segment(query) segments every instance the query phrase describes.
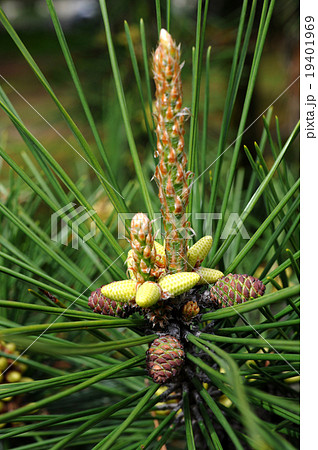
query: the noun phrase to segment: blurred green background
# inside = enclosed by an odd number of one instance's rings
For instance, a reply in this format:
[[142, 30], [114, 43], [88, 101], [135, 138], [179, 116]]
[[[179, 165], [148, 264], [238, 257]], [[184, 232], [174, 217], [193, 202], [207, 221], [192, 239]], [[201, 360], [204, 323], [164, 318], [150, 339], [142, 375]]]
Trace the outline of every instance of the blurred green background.
[[[103, 25], [97, 0], [56, 0], [55, 5], [90, 106], [121, 187], [135, 175], [114, 87]], [[63, 57], [49, 15], [45, 0], [29, 1], [7, 0], [0, 4], [30, 52], [51, 84], [56, 94], [79, 127], [92, 147], [96, 145], [93, 139]], [[252, 123], [299, 75], [299, 2], [294, 0], [277, 1], [264, 50], [247, 124]], [[112, 0], [107, 2], [115, 46], [134, 133], [138, 150], [143, 166], [150, 174], [154, 166], [153, 153], [148, 140], [124, 31], [124, 19], [129, 23], [141, 72], [144, 75], [139, 32], [139, 19], [144, 18], [146, 32], [150, 67], [151, 63], [151, 54], [157, 43], [157, 30], [155, 1]], [[208, 137], [208, 162], [212, 163], [215, 156], [237, 28], [242, 1], [215, 0], [210, 2], [206, 36], [206, 48], [211, 45], [210, 107]], [[78, 151], [78, 145], [56, 107], [20, 54], [8, 34], [0, 27], [0, 47], [1, 75]], [[91, 183], [98, 183], [94, 173], [66, 142], [1, 78], [1, 85], [27, 126], [54, 156], [74, 180], [89, 178]], [[176, 40], [182, 43], [182, 59], [186, 62], [183, 71], [184, 106], [191, 105], [191, 50], [195, 40], [196, 16], [196, 0], [171, 0], [171, 32]], [[272, 124], [275, 114], [279, 117], [283, 142], [289, 134], [299, 117], [299, 80], [274, 105]], [[0, 143], [18, 163], [25, 167], [25, 145], [5, 114], [0, 110]], [[251, 46], [230, 129], [228, 145], [235, 139], [245, 93], [251, 59], [262, 2], [259, 2]], [[263, 124], [260, 118], [245, 134], [242, 141], [253, 153], [253, 143], [260, 140]], [[0, 173], [0, 180], [3, 185], [1, 195], [5, 195], [5, 186], [9, 184], [8, 167], [2, 162]], [[288, 154], [286, 161], [298, 172], [298, 154]], [[239, 166], [249, 168], [249, 164], [242, 147]], [[165, 2], [162, 2], [163, 26], [165, 26]], [[271, 153], [269, 149], [264, 155], [271, 165]], [[203, 101], [204, 90], [202, 85], [201, 96]]]

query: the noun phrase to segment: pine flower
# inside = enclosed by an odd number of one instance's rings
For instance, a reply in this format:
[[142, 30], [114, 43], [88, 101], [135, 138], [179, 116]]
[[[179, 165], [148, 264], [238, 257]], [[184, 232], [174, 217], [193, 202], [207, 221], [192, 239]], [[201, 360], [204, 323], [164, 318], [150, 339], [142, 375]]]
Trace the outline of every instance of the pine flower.
[[190, 172], [186, 172], [187, 159], [184, 149], [184, 124], [185, 112], [182, 108], [182, 93], [180, 55], [180, 49], [166, 30], [162, 29], [160, 33], [159, 44], [154, 54], [153, 61], [153, 70], [156, 89], [155, 117], [157, 124], [156, 128], [157, 140], [157, 149], [155, 156], [160, 158], [154, 175], [159, 188], [159, 198], [162, 205], [161, 209], [166, 238], [165, 245], [167, 268], [169, 273], [184, 272], [187, 268], [187, 243], [190, 225], [186, 218], [186, 209], [188, 202], [189, 190], [187, 182]]
[[174, 337], [169, 335], [165, 335], [156, 339], [151, 343], [147, 352], [146, 359], [148, 372], [155, 383], [163, 384], [171, 381], [179, 375], [184, 361], [184, 352], [183, 347], [179, 340]]
[[248, 275], [234, 274], [231, 273], [219, 279], [211, 289], [211, 301], [224, 307], [235, 305], [264, 295], [266, 289], [264, 284], [258, 279]]

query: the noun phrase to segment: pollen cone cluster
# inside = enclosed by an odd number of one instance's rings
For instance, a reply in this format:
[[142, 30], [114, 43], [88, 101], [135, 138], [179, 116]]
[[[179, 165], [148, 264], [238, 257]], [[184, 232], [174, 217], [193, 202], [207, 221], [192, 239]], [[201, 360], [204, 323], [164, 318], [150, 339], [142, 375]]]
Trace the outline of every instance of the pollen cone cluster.
[[187, 159], [184, 149], [184, 122], [187, 111], [182, 109], [182, 95], [180, 49], [166, 30], [162, 29], [160, 33], [159, 44], [154, 54], [153, 61], [153, 71], [156, 88], [155, 118], [156, 122], [157, 148], [155, 156], [159, 158], [155, 173], [155, 178], [158, 185], [165, 236], [165, 242], [166, 262], [169, 273], [183, 272], [187, 270], [187, 241], [189, 237], [190, 225], [186, 218], [186, 210], [189, 194], [188, 180], [190, 173], [186, 171]]
[[230, 306], [248, 301], [264, 295], [265, 291], [265, 285], [258, 279], [246, 274], [233, 274], [231, 273], [219, 279], [211, 289], [211, 298], [212, 302], [223, 307]]
[[[103, 314], [114, 315], [127, 314], [127, 308], [118, 303], [136, 305], [147, 311], [146, 316], [154, 324], [164, 324], [170, 316], [170, 307], [166, 300], [175, 298], [185, 293], [196, 285], [214, 283], [224, 274], [216, 269], [205, 268], [200, 265], [210, 251], [212, 244], [212, 236], [204, 236], [188, 250], [188, 257], [194, 266], [187, 265], [187, 271], [167, 274], [165, 267], [166, 256], [163, 246], [154, 240], [151, 223], [145, 214], [139, 213], [133, 217], [131, 224], [131, 244], [132, 248], [128, 253], [126, 262], [129, 279], [113, 282], [104, 286], [91, 295], [89, 305], [95, 312]], [[161, 301], [160, 311], [166, 308], [166, 314], [161, 314], [162, 319], [155, 320], [153, 313], [149, 313], [149, 309]]]
[[163, 384], [171, 381], [177, 377], [180, 374], [181, 368], [184, 362], [184, 351], [181, 342], [176, 338], [169, 335], [165, 335], [156, 339], [151, 343], [147, 352], [146, 360], [148, 372], [155, 383]]

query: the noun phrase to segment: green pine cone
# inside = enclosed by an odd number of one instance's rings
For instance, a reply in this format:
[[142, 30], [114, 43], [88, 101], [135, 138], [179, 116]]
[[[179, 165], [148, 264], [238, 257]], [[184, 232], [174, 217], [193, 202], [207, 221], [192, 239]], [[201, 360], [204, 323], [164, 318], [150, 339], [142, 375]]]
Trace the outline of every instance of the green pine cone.
[[264, 295], [266, 289], [264, 284], [258, 279], [246, 274], [233, 274], [231, 273], [218, 279], [211, 289], [211, 298], [212, 302], [223, 307], [230, 306], [248, 301]]
[[169, 335], [165, 335], [156, 339], [151, 343], [147, 352], [146, 360], [148, 372], [155, 383], [162, 384], [167, 383], [174, 379], [179, 375], [184, 362], [184, 352], [183, 347], [179, 340], [174, 337]]

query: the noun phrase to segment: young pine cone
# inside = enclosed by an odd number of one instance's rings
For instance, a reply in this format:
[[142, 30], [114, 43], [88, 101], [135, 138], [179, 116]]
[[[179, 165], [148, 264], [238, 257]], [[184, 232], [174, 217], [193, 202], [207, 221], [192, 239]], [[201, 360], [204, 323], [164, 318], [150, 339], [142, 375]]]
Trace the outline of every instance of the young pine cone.
[[248, 301], [264, 295], [265, 291], [265, 285], [258, 279], [246, 274], [233, 274], [231, 273], [218, 279], [214, 286], [211, 289], [211, 299], [213, 303], [220, 305], [223, 307], [230, 306]]
[[170, 382], [179, 375], [182, 366], [184, 362], [184, 352], [183, 347], [179, 340], [174, 337], [169, 335], [165, 335], [156, 339], [151, 343], [147, 352], [146, 359], [148, 372], [155, 383], [162, 384]]
[[128, 258], [128, 268], [134, 275], [139, 285], [146, 281], [155, 281], [154, 273], [156, 269], [155, 267], [156, 257], [156, 250], [154, 244], [154, 238], [152, 232], [152, 224], [148, 217], [142, 213], [136, 213], [132, 219], [131, 224], [131, 239], [130, 241], [132, 249]]
[[197, 302], [191, 300], [189, 301], [183, 305], [182, 310], [182, 319], [186, 322], [190, 322], [200, 311], [200, 307], [199, 307]]
[[180, 49], [166, 30], [161, 29], [158, 46], [153, 55], [153, 71], [156, 88], [155, 117], [156, 124], [157, 146], [155, 157], [159, 157], [154, 177], [159, 187], [159, 197], [165, 233], [165, 248], [167, 272], [172, 274], [187, 271], [187, 241], [191, 233], [190, 224], [187, 219], [186, 209], [189, 201], [189, 192], [188, 179], [191, 173], [187, 171], [187, 158], [184, 147], [184, 122], [188, 111], [182, 108], [182, 91], [180, 53]]
[[131, 306], [127, 303], [112, 300], [104, 296], [101, 292], [101, 288], [98, 288], [96, 291], [92, 292], [89, 298], [88, 304], [93, 311], [94, 312], [103, 315], [107, 315], [116, 317], [125, 318], [129, 316], [131, 312]]

